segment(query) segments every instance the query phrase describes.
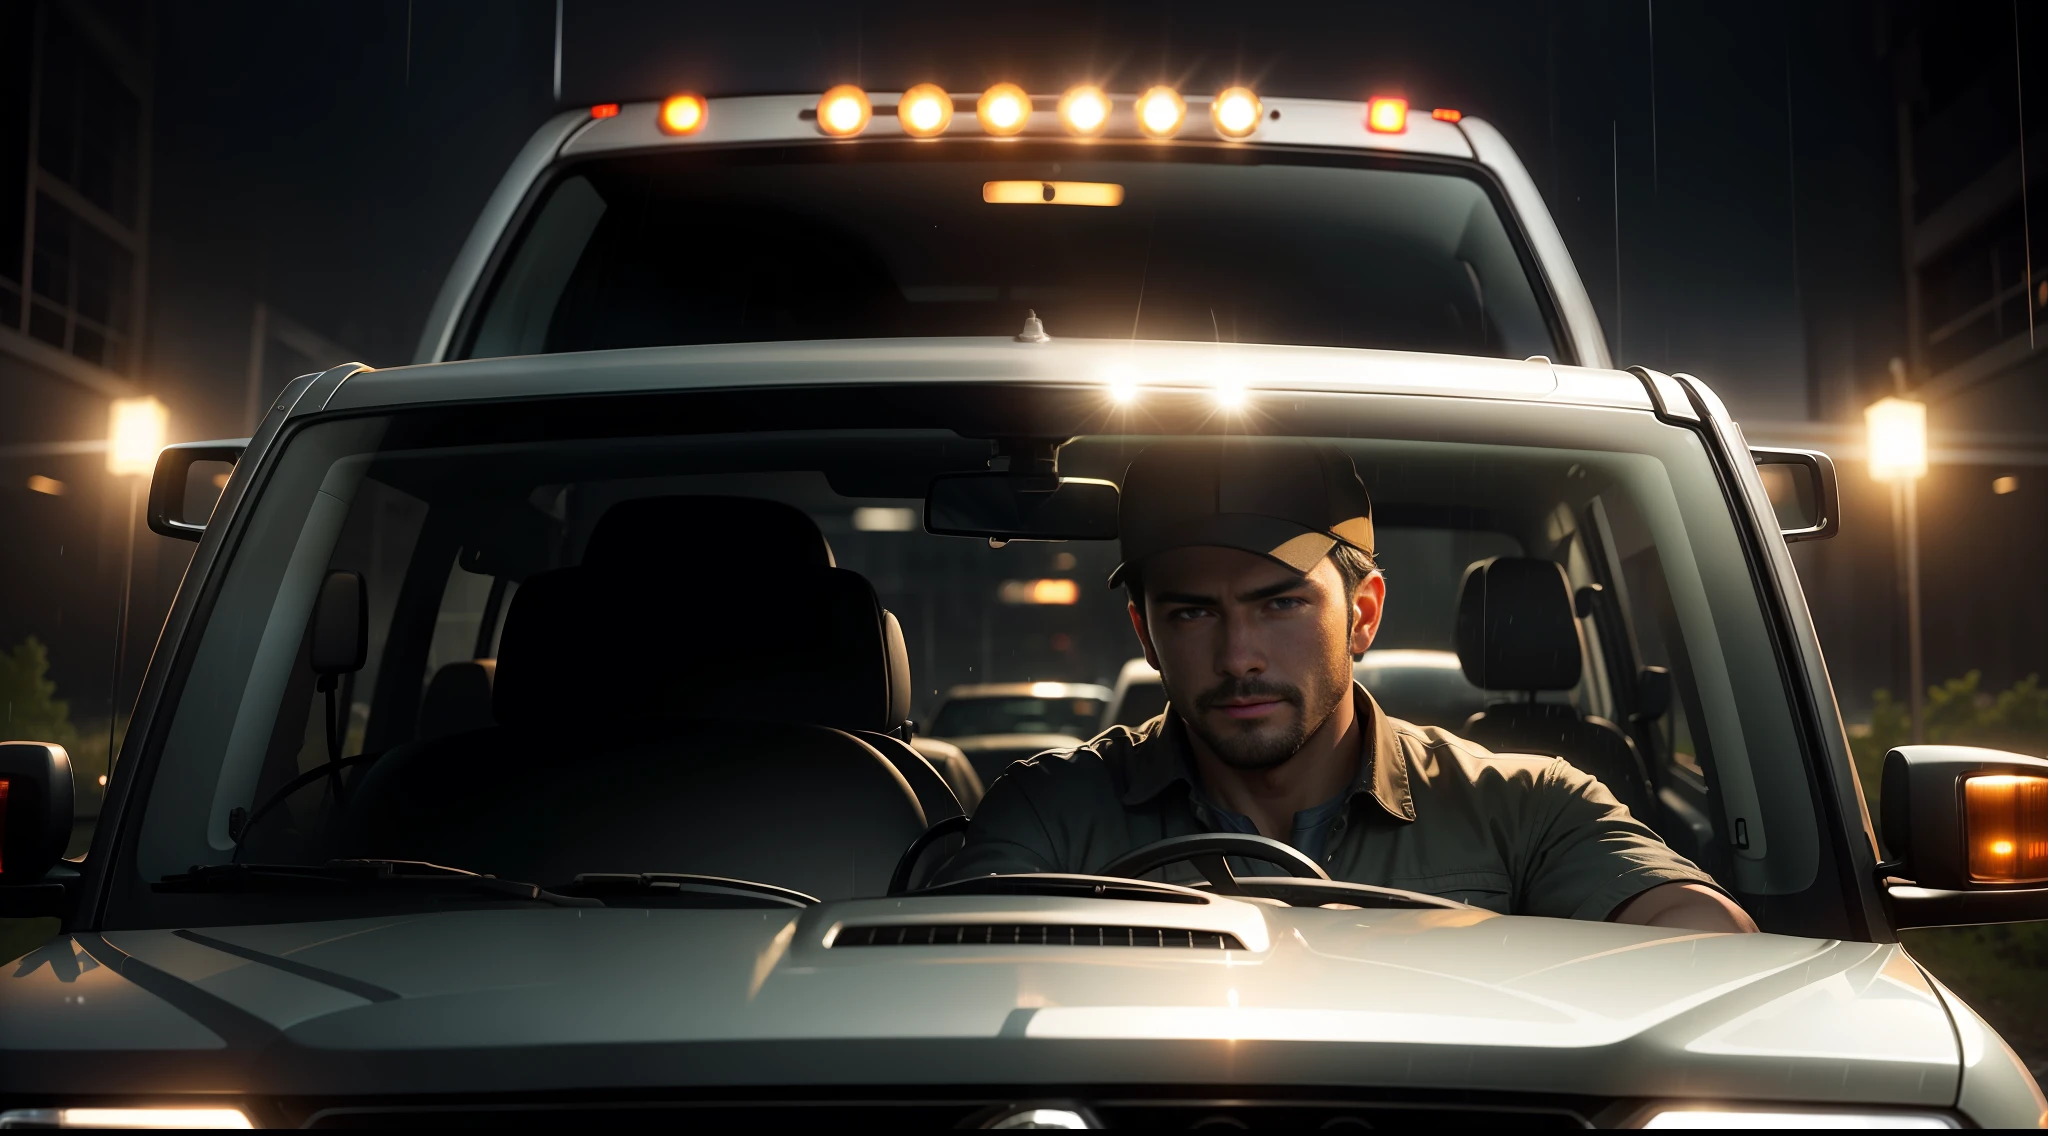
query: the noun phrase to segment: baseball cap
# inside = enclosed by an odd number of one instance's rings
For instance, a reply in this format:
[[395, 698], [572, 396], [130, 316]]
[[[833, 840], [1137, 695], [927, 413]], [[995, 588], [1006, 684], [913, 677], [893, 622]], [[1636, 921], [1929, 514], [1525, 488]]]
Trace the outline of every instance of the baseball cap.
[[1120, 486], [1119, 529], [1122, 561], [1109, 577], [1109, 587], [1121, 586], [1130, 570], [1157, 553], [1191, 546], [1217, 546], [1253, 552], [1306, 576], [1340, 541], [1369, 554], [1374, 550], [1370, 499], [1350, 457], [1337, 447], [1292, 439], [1208, 437], [1161, 442], [1133, 459]]

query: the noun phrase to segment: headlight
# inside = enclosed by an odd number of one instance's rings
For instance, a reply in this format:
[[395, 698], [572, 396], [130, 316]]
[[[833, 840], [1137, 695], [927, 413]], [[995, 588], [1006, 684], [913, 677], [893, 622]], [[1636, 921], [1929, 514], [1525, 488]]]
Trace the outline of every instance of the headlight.
[[191, 1129], [249, 1129], [254, 1126], [242, 1111], [231, 1108], [196, 1107], [133, 1108], [88, 1108], [16, 1109], [0, 1111], [0, 1128]]
[[1961, 1127], [1952, 1117], [1933, 1113], [1896, 1112], [1881, 1110], [1850, 1110], [1778, 1108], [1742, 1109], [1738, 1108], [1677, 1106], [1654, 1110], [1639, 1127], [1650, 1129], [1954, 1129]]

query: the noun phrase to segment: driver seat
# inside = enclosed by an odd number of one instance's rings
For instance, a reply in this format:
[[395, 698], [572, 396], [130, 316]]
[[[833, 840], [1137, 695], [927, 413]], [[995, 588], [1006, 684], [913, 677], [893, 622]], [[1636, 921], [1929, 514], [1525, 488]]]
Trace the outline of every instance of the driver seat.
[[1650, 816], [1651, 795], [1643, 764], [1633, 741], [1608, 719], [1581, 714], [1569, 703], [1536, 701], [1538, 692], [1571, 690], [1578, 685], [1583, 668], [1583, 648], [1569, 581], [1560, 565], [1538, 558], [1498, 557], [1471, 564], [1462, 581], [1455, 631], [1459, 659], [1466, 678], [1485, 691], [1524, 691], [1524, 701], [1495, 701], [1466, 721], [1460, 735], [1493, 751], [1559, 757], [1598, 779], [1640, 819]]

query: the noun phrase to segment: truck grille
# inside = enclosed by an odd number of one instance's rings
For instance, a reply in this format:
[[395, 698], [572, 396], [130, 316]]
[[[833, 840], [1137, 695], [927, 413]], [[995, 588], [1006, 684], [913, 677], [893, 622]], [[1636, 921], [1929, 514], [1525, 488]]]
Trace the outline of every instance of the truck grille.
[[1231, 933], [1173, 928], [1122, 926], [1030, 924], [890, 924], [841, 927], [830, 947], [866, 947], [955, 945], [1141, 947], [1226, 950], [1246, 950], [1241, 940]]

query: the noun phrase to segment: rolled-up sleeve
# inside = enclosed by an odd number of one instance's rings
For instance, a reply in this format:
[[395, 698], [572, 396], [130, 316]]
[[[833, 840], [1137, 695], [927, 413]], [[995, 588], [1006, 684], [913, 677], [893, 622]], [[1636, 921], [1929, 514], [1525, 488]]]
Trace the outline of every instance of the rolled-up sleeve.
[[1663, 843], [1657, 835], [1628, 811], [1598, 780], [1561, 759], [1551, 761], [1522, 798], [1524, 843], [1520, 868], [1518, 913], [1604, 921], [1623, 903], [1649, 888], [1672, 882], [1699, 883], [1720, 889], [1711, 876]]

